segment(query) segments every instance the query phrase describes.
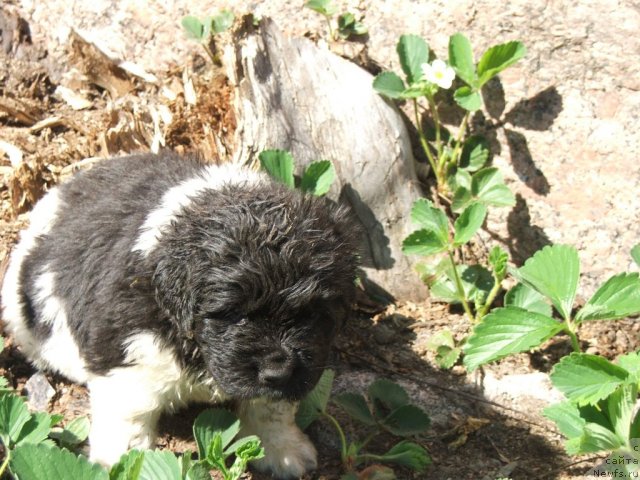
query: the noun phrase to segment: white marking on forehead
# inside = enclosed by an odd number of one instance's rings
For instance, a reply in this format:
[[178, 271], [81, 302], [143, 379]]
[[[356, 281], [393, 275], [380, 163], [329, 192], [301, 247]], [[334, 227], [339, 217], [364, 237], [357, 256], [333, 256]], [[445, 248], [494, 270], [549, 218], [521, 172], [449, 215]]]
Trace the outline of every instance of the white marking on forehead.
[[167, 191], [163, 196], [159, 207], [149, 213], [140, 229], [140, 233], [131, 251], [139, 251], [146, 257], [152, 252], [164, 230], [174, 221], [178, 213], [192, 202], [192, 200], [206, 190], [220, 190], [224, 185], [245, 183], [251, 185], [260, 184], [265, 178], [264, 174], [249, 170], [236, 164], [226, 164], [222, 165], [211, 165], [206, 167], [195, 177], [187, 180]]

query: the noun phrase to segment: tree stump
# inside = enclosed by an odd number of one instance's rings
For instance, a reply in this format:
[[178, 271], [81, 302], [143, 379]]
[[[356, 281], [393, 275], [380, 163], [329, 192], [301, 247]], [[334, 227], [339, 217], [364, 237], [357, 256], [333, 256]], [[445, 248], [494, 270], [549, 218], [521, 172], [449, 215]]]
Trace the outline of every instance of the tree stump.
[[329, 194], [332, 199], [349, 204], [364, 228], [362, 261], [366, 287], [389, 298], [415, 300], [426, 297], [426, 290], [412, 267], [413, 261], [401, 253], [401, 241], [411, 230], [409, 215], [411, 205], [420, 195], [409, 135], [399, 111], [375, 92], [372, 87], [373, 76], [363, 69], [304, 38], [287, 39], [272, 20], [263, 17], [258, 28], [253, 28], [248, 22], [234, 34], [233, 40], [224, 55], [229, 77], [235, 86], [234, 106], [237, 120], [234, 160], [252, 162], [263, 149], [283, 149], [292, 152], [298, 170], [315, 160], [330, 159], [336, 168], [336, 180]]

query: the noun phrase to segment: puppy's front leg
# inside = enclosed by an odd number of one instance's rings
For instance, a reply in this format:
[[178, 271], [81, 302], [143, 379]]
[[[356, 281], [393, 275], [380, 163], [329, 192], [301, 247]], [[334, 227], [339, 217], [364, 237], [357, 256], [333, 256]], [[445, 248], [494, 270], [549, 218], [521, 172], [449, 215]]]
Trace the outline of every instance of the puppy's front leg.
[[309, 439], [295, 424], [295, 415], [297, 408], [297, 402], [280, 401], [265, 399], [254, 399], [240, 402], [239, 415], [242, 427], [240, 436], [255, 435], [260, 437], [262, 445], [265, 451], [265, 457], [253, 463], [258, 470], [272, 473], [276, 478], [283, 479], [298, 478], [317, 467], [317, 451]]
[[108, 376], [95, 378], [88, 383], [91, 399], [91, 407], [92, 423], [89, 438], [91, 460], [109, 466], [114, 465], [129, 448], [147, 449], [153, 447], [156, 437], [156, 427], [161, 411], [161, 401], [156, 393], [145, 389], [135, 384], [135, 376], [123, 369], [118, 369], [121, 371]]

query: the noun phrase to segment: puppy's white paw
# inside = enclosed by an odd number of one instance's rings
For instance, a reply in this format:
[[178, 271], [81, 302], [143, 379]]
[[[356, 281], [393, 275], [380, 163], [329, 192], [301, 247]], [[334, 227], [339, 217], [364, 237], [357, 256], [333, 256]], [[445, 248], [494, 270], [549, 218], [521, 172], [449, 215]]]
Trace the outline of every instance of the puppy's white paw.
[[315, 447], [305, 434], [295, 426], [290, 426], [273, 436], [262, 440], [262, 444], [265, 450], [265, 457], [252, 463], [255, 468], [263, 472], [268, 472], [278, 479], [297, 479], [306, 473], [313, 470], [317, 467], [317, 453]]

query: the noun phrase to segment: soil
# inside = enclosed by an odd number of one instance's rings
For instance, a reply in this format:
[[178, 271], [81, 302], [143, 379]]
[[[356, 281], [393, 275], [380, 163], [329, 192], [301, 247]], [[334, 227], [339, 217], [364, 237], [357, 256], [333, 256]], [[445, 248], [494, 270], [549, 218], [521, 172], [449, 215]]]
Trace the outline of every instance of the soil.
[[[154, 146], [199, 153], [206, 158], [220, 158], [230, 147], [235, 125], [231, 106], [233, 92], [224, 78], [204, 56], [194, 54], [187, 65], [167, 70], [161, 77], [149, 78], [115, 65], [88, 42], [77, 36], [67, 51], [72, 70], [51, 61], [47, 51], [31, 43], [28, 29], [15, 10], [0, 8], [0, 114], [0, 206], [0, 259], [3, 263], [27, 221], [26, 214], [47, 189], [98, 159]], [[432, 429], [415, 440], [429, 451], [434, 463], [426, 473], [418, 474], [402, 469], [396, 470], [400, 479], [494, 479], [502, 476], [517, 479], [579, 478], [598, 462], [599, 457], [569, 458], [563, 453], [562, 438], [552, 424], [541, 415], [542, 408], [558, 396], [544, 381], [552, 365], [571, 350], [567, 338], [558, 337], [532, 353], [516, 355], [469, 375], [460, 365], [446, 372], [439, 369], [426, 345], [431, 335], [447, 327], [459, 341], [467, 334], [470, 326], [460, 310], [427, 300], [382, 307], [363, 299], [336, 344], [332, 367], [338, 372], [333, 391], [362, 390], [374, 379], [383, 376], [399, 382], [432, 417]], [[610, 357], [640, 348], [638, 319], [628, 319], [613, 323], [589, 323], [578, 332], [586, 351]], [[55, 391], [47, 410], [64, 415], [65, 421], [88, 413], [87, 389], [50, 374], [47, 378]], [[341, 475], [337, 439], [330, 426], [318, 421], [308, 431], [319, 450], [319, 469], [307, 479], [337, 479]], [[163, 418], [158, 446], [180, 452], [196, 448], [191, 437], [191, 425], [201, 406]], [[7, 347], [0, 356], [0, 371], [20, 393], [34, 372], [8, 337]], [[382, 452], [396, 441], [389, 436], [381, 435], [371, 446], [371, 451]], [[362, 435], [362, 430], [338, 411], [332, 410], [351, 435]], [[79, 98], [72, 97], [59, 87], [65, 85], [79, 93]], [[260, 480], [267, 477], [250, 473], [244, 478]], [[484, 244], [475, 247], [486, 254]]]

